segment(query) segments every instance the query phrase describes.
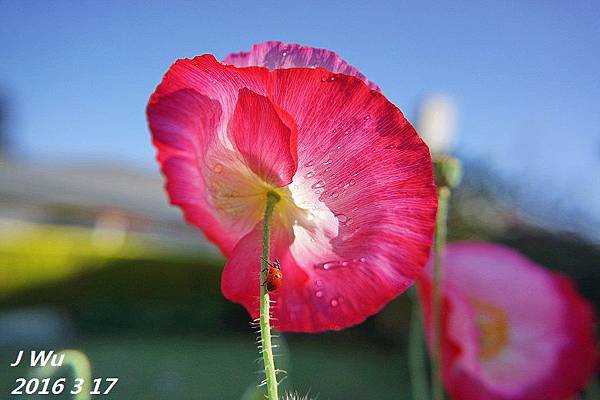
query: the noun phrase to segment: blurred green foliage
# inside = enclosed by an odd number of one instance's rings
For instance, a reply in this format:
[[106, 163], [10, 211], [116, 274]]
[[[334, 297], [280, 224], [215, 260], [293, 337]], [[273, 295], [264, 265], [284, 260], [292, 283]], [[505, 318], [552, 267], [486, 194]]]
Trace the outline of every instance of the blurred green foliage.
[[[0, 311], [42, 306], [49, 306], [65, 311], [74, 324], [78, 340], [60, 345], [80, 348], [91, 358], [95, 376], [119, 376], [121, 380], [111, 399], [238, 399], [260, 379], [259, 366], [253, 362], [258, 356], [248, 314], [243, 308], [224, 299], [220, 291], [220, 273], [225, 260], [209, 252], [176, 250], [159, 244], [144, 235], [129, 233], [113, 247], [110, 232], [99, 242], [94, 229], [72, 226], [23, 224], [13, 229], [0, 231]], [[363, 324], [341, 331], [314, 335], [286, 334], [292, 353], [283, 355], [292, 375], [284, 385], [302, 394], [309, 392], [322, 400], [357, 398], [398, 399], [408, 398], [406, 364], [404, 358], [410, 309], [407, 296], [401, 296]], [[458, 190], [451, 201], [450, 240], [488, 240], [504, 243], [519, 250], [539, 263], [573, 278], [584, 295], [599, 306], [600, 278], [597, 266], [600, 262], [600, 250], [574, 235], [554, 233], [518, 224], [502, 229], [465, 215], [459, 206], [465, 195]], [[0, 393], [6, 393], [22, 370], [8, 368], [0, 363]], [[7, 360], [13, 358], [15, 349], [0, 349], [0, 359]]]
[[[93, 377], [119, 377], [120, 381], [111, 394], [101, 397], [108, 399], [178, 400], [207, 399], [224, 400], [241, 399], [245, 391], [259, 380], [259, 365], [254, 362], [258, 354], [250, 335], [221, 337], [209, 336], [178, 337], [174, 336], [164, 337], [124, 336], [120, 335], [82, 341], [77, 346], [87, 354], [93, 366]], [[375, 398], [380, 400], [409, 398], [403, 359], [397, 354], [391, 355], [364, 345], [324, 342], [298, 343], [285, 357], [289, 359], [291, 377], [282, 384], [283, 389], [293, 389], [301, 393], [309, 392], [321, 399], [362, 399]], [[5, 364], [0, 364], [0, 393], [9, 393], [16, 378], [27, 374], [26, 367], [10, 368]], [[6, 360], [14, 358], [15, 353], [4, 349], [0, 354], [0, 359]]]

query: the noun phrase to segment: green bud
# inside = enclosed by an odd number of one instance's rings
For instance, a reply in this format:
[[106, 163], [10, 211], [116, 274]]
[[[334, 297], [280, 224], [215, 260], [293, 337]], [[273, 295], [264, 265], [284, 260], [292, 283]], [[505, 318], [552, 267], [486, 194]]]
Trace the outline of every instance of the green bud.
[[434, 166], [436, 185], [440, 187], [444, 186], [452, 189], [456, 187], [460, 184], [463, 173], [461, 161], [451, 156], [439, 156], [434, 159]]

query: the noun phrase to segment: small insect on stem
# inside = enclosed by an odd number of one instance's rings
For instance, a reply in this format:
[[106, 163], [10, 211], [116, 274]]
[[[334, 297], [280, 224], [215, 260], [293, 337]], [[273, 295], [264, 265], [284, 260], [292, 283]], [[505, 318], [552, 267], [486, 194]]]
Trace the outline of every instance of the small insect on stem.
[[266, 285], [268, 292], [274, 291], [280, 288], [282, 284], [282, 274], [279, 261], [276, 258], [273, 263], [270, 262], [266, 259], [261, 257], [269, 266], [268, 273], [267, 271]]

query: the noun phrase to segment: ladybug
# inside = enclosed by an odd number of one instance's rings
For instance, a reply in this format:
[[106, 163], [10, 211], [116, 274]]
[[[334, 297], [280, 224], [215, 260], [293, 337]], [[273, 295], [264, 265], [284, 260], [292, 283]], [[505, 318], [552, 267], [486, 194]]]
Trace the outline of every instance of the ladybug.
[[269, 266], [268, 273], [267, 271], [266, 285], [267, 291], [270, 292], [274, 291], [280, 288], [282, 284], [282, 274], [279, 261], [276, 258], [272, 264], [267, 260], [265, 260]]

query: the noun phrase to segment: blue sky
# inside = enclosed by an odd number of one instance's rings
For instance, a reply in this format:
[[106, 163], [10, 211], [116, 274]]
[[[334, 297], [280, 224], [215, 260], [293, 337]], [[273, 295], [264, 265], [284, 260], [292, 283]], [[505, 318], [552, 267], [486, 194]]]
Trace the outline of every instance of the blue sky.
[[10, 99], [10, 127], [18, 154], [34, 159], [77, 161], [91, 160], [153, 168], [153, 152], [146, 127], [144, 111], [148, 97], [174, 59], [210, 52], [221, 58], [229, 52], [248, 49], [253, 43], [269, 40], [296, 42], [335, 50], [379, 85], [387, 96], [414, 121], [417, 101], [428, 92], [444, 92], [455, 98], [459, 111], [457, 152], [466, 157], [484, 160], [524, 188], [584, 211], [600, 221], [600, 102], [600, 3], [592, 1], [561, 2], [553, 1], [444, 2], [270, 2], [250, 3], [219, 1], [0, 1], [0, 91]]

